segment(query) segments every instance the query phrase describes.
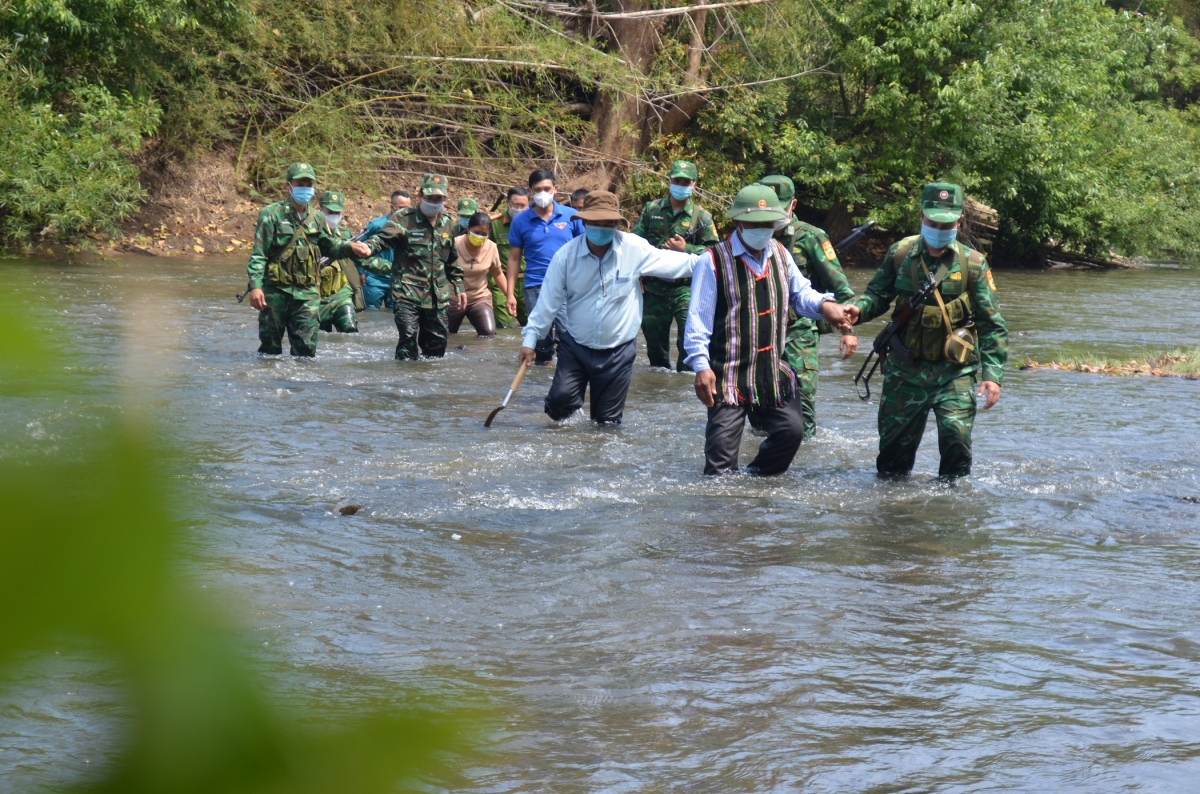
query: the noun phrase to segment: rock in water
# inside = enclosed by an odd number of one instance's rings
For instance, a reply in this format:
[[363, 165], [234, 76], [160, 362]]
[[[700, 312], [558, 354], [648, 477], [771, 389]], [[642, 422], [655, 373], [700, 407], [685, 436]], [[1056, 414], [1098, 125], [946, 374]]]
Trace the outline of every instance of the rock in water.
[[338, 512], [344, 516], [349, 516], [356, 515], [361, 510], [363, 506], [358, 504], [350, 504], [338, 508]]

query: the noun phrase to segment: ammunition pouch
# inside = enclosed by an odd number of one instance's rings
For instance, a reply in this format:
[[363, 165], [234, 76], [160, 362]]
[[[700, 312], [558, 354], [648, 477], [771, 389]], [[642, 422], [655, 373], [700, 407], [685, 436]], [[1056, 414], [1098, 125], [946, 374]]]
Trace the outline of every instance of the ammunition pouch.
[[311, 288], [319, 285], [316, 265], [317, 261], [317, 251], [309, 242], [305, 234], [305, 229], [312, 221], [312, 210], [300, 223], [289, 242], [280, 252], [275, 260], [268, 262], [266, 270], [266, 279], [269, 284], [280, 287]]

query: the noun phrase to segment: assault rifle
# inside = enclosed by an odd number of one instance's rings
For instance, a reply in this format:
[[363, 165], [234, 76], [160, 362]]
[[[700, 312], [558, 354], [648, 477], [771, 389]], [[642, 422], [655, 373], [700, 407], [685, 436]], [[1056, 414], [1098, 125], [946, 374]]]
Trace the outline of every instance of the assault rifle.
[[839, 253], [851, 247], [860, 241], [877, 222], [870, 220], [863, 224], [854, 228], [849, 235], [840, 242], [834, 246], [835, 251]]
[[[320, 270], [330, 262], [330, 257], [322, 257], [317, 264], [318, 279]], [[366, 227], [360, 233], [347, 242], [361, 242], [366, 237]], [[237, 303], [241, 304], [250, 290], [249, 286], [246, 291], [235, 295]], [[349, 279], [349, 274], [345, 274], [353, 286], [359, 283], [354, 279]], [[360, 291], [361, 287], [357, 287], [356, 292]]]
[[[910, 297], [906, 303], [897, 306], [890, 321], [874, 339], [872, 349], [854, 380], [857, 393], [861, 400], [866, 401], [870, 399], [869, 380], [881, 362], [885, 361], [894, 348], [899, 348], [899, 354], [903, 356], [912, 356], [901, 341], [900, 337], [914, 316], [938, 286], [935, 275], [931, 275], [928, 283]], [[870, 370], [866, 371], [872, 360], [876, 359]]]

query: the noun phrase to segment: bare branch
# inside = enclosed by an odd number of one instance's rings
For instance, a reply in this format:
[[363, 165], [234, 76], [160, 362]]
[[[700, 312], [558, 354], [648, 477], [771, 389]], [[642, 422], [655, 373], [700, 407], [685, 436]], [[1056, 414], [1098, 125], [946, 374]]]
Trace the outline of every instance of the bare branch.
[[690, 94], [704, 94], [778, 82], [794, 79], [814, 74], [830, 74], [827, 68], [832, 62], [828, 62], [823, 66], [789, 75], [754, 81], [724, 85], [713, 86], [700, 89], [682, 91], [670, 94], [655, 96], [652, 101], [659, 101]]
[[763, 4], [773, 2], [773, 0], [735, 0], [731, 2], [726, 2], [629, 12], [611, 12], [591, 13], [560, 4], [549, 3], [545, 4], [518, 4], [524, 7], [557, 16], [584, 18], [596, 16], [604, 20], [665, 17], [674, 16], [712, 9], [729, 8]]

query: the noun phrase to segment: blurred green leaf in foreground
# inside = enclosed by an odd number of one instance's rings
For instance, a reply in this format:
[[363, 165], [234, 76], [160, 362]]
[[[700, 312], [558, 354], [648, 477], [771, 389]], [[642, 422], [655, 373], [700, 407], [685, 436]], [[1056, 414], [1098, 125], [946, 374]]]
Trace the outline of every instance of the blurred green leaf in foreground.
[[[113, 422], [92, 422], [59, 451], [43, 456], [0, 456], [0, 501], [6, 514], [0, 525], [0, 603], [6, 604], [0, 641], [0, 686], [21, 665], [65, 642], [80, 642], [114, 664], [127, 683], [131, 721], [115, 757], [78, 791], [144, 792], [379, 792], [449, 785], [465, 759], [450, 749], [473, 746], [462, 710], [358, 707], [343, 719], [328, 717], [336, 708], [322, 707], [319, 715], [274, 695], [245, 653], [245, 645], [211, 608], [202, 605], [182, 571], [179, 552], [185, 530], [171, 508], [168, 456], [148, 440], [148, 428]], [[13, 295], [0, 295], [0, 401], [38, 399], [38, 395], [87, 388], [64, 377], [64, 350], [24, 327]]]

